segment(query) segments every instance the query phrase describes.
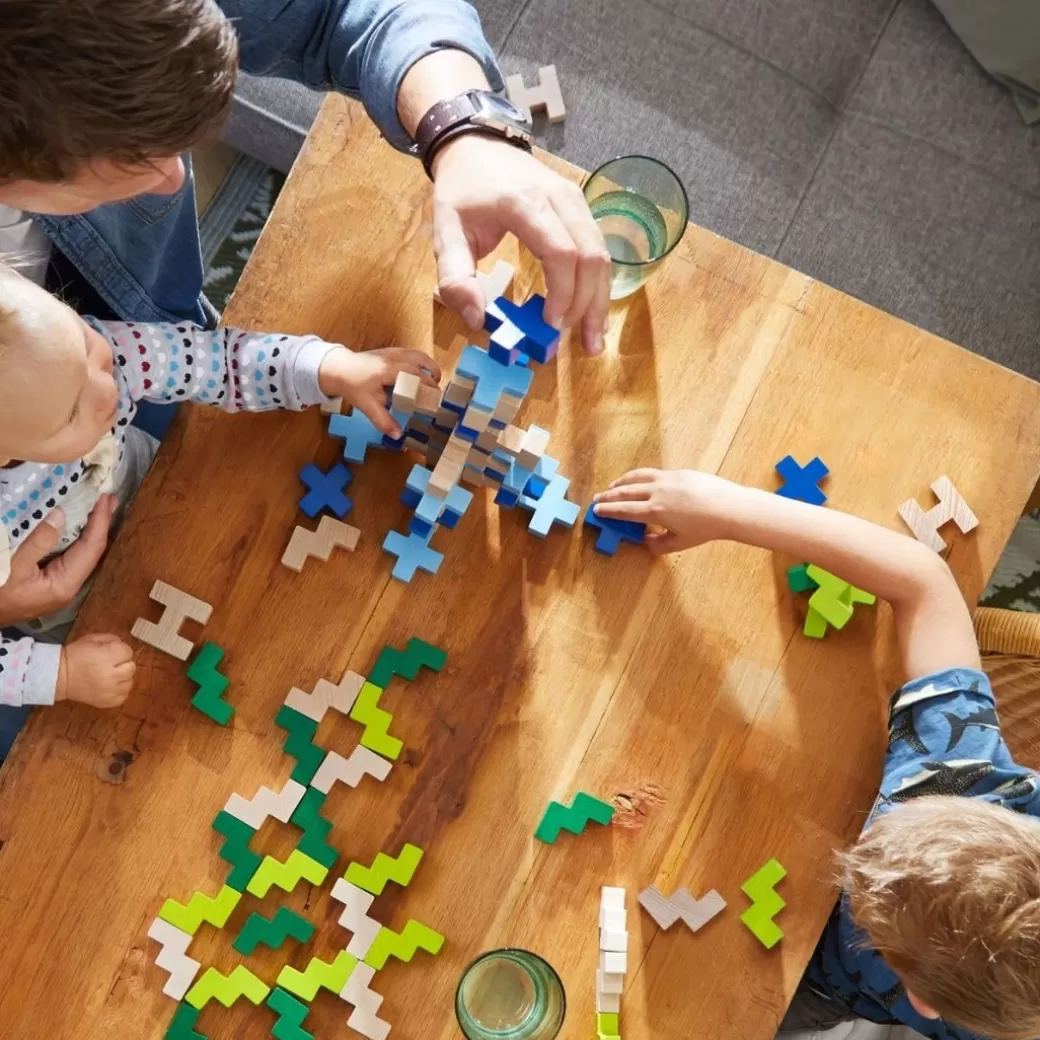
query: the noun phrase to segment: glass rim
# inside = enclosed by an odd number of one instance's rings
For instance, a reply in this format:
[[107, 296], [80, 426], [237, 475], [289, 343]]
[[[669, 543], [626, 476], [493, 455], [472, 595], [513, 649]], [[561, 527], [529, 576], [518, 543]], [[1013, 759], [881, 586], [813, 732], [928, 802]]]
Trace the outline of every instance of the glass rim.
[[632, 261], [611, 258], [611, 263], [626, 267], [641, 268], [663, 261], [676, 247], [682, 239], [689, 222], [689, 197], [684, 185], [676, 172], [664, 161], [642, 153], [630, 153], [616, 156], [602, 163], [594, 170], [588, 173], [581, 186], [583, 194], [591, 181], [611, 165], [622, 160], [631, 159], [643, 160], [664, 169], [675, 180], [682, 197], [684, 210], [683, 219], [684, 230], [662, 255], [649, 261]]
[[463, 982], [474, 967], [491, 957], [509, 953], [521, 954], [535, 959], [545, 966], [559, 985], [561, 995], [563, 1019], [560, 1021], [566, 1021], [567, 1000], [566, 991], [559, 973], [547, 959], [534, 951], [520, 947], [503, 947], [491, 950], [487, 950], [477, 956], [468, 963], [462, 972], [456, 990], [454, 1004], [455, 1016], [460, 1029], [465, 1029], [460, 1014], [460, 1005]]

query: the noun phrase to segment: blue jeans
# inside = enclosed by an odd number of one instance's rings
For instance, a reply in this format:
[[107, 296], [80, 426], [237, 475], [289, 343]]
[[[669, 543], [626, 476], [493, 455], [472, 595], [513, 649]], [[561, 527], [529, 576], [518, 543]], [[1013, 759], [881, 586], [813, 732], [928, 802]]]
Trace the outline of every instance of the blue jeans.
[[10, 706], [0, 706], [0, 763], [5, 759], [32, 709], [31, 706], [14, 707]]

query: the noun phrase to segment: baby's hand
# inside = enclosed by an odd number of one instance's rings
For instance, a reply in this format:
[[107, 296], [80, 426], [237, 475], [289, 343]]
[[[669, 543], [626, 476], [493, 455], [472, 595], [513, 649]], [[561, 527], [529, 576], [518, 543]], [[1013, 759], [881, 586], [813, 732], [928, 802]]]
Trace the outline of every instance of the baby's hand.
[[386, 388], [392, 388], [400, 371], [418, 376], [426, 385], [437, 387], [442, 372], [433, 358], [418, 350], [403, 348], [387, 348], [356, 353], [340, 346], [328, 352], [322, 362], [319, 372], [319, 384], [322, 392], [331, 397], [340, 397], [361, 410], [381, 432], [395, 438], [400, 437], [402, 433], [388, 411], [386, 403]]
[[98, 708], [116, 707], [124, 703], [132, 689], [136, 666], [131, 648], [114, 634], [95, 634], [83, 637], [70, 643], [62, 650], [56, 695], [56, 701], [68, 699], [82, 702]]
[[679, 551], [725, 536], [726, 500], [737, 486], [722, 478], [694, 470], [672, 471], [649, 469], [631, 471], [613, 482], [607, 490], [594, 496], [595, 514], [610, 518], [640, 522], [663, 528], [664, 532], [647, 532], [646, 543], [655, 555]]

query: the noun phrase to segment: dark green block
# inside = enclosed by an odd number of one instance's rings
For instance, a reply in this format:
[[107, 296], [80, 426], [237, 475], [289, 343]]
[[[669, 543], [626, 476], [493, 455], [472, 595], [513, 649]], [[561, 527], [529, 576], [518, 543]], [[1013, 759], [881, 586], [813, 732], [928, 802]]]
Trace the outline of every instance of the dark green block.
[[233, 944], [235, 950], [247, 956], [252, 956], [258, 944], [262, 943], [276, 950], [290, 937], [300, 942], [306, 942], [311, 938], [315, 930], [315, 926], [287, 907], [279, 907], [272, 918], [268, 919], [258, 912], [251, 914]]
[[810, 577], [807, 572], [808, 564], [802, 564], [790, 568], [787, 572], [787, 579], [790, 590], [795, 593], [802, 593], [812, 591], [818, 588], [818, 584]]
[[409, 642], [405, 651], [400, 651], [391, 646], [386, 646], [381, 652], [369, 677], [369, 682], [384, 689], [394, 675], [400, 675], [409, 680], [414, 680], [417, 676], [419, 669], [424, 666], [439, 672], [443, 668], [447, 658], [446, 652], [420, 639], [412, 637]]
[[320, 810], [327, 795], [313, 787], [309, 787], [289, 820], [304, 832], [296, 848], [325, 867], [332, 869], [339, 857], [339, 852], [325, 840], [333, 824], [321, 815]]
[[283, 989], [275, 987], [265, 1003], [280, 1017], [271, 1030], [271, 1035], [277, 1040], [314, 1040], [313, 1035], [303, 1029], [302, 1024], [309, 1012], [309, 1007], [292, 996]]
[[181, 1003], [173, 1017], [165, 1035], [166, 1040], [208, 1040], [204, 1035], [194, 1030], [194, 1026], [200, 1014], [199, 1010], [186, 1003]]
[[262, 862], [262, 857], [252, 851], [249, 847], [254, 831], [249, 825], [222, 810], [213, 821], [212, 828], [224, 836], [226, 840], [220, 849], [219, 856], [234, 867], [225, 882], [228, 887], [243, 893], [249, 881]]
[[207, 642], [201, 648], [187, 670], [187, 677], [199, 686], [197, 693], [193, 696], [191, 702], [192, 706], [220, 724], [227, 726], [234, 714], [234, 708], [222, 697], [229, 684], [229, 679], [216, 669], [224, 655], [223, 649], [213, 642]]
[[308, 786], [327, 753], [312, 742], [318, 726], [317, 722], [284, 705], [275, 716], [275, 723], [289, 733], [283, 745], [284, 751], [296, 760], [297, 764], [291, 774], [291, 779]]

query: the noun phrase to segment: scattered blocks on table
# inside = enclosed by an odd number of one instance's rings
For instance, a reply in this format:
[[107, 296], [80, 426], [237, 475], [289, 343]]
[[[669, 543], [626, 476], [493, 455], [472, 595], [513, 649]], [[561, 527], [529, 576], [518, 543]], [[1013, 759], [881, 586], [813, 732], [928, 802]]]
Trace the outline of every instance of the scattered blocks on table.
[[318, 680], [312, 693], [309, 694], [293, 686], [285, 701], [286, 706], [320, 723], [330, 708], [344, 715], [348, 715], [365, 680], [364, 677], [353, 671], [347, 671], [337, 685], [323, 678]]
[[569, 808], [556, 801], [550, 802], [535, 833], [535, 839], [550, 844], [555, 843], [562, 828], [576, 835], [581, 835], [590, 820], [603, 825], [609, 824], [614, 814], [614, 807], [584, 792], [578, 792]]
[[328, 431], [331, 436], [344, 439], [343, 458], [351, 462], [364, 462], [368, 447], [384, 447], [384, 437], [367, 416], [355, 407], [349, 415], [337, 414], [330, 416]]
[[783, 933], [773, 919], [785, 906], [785, 902], [775, 890], [776, 886], [786, 875], [786, 869], [775, 859], [771, 859], [742, 884], [742, 890], [752, 902], [751, 906], [740, 915], [740, 919], [767, 949], [772, 947], [783, 937]]
[[328, 869], [296, 849], [289, 856], [285, 862], [279, 861], [272, 856], [266, 856], [247, 886], [246, 892], [262, 898], [273, 885], [291, 893], [300, 880], [305, 880], [314, 885], [322, 884], [328, 873]]
[[713, 889], [699, 899], [695, 899], [686, 888], [677, 889], [670, 898], [665, 896], [655, 886], [650, 886], [639, 895], [638, 900], [643, 909], [651, 916], [662, 930], [668, 930], [677, 920], [681, 920], [695, 933], [726, 908], [727, 904], [718, 892]]
[[224, 836], [225, 840], [219, 852], [219, 856], [234, 867], [225, 882], [226, 886], [240, 892], [244, 891], [249, 881], [261, 863], [261, 857], [250, 849], [250, 842], [255, 831], [250, 825], [222, 809], [217, 815], [212, 824], [212, 829]]
[[263, 785], [250, 801], [236, 793], [231, 795], [224, 807], [224, 812], [248, 825], [254, 831], [259, 830], [268, 817], [272, 817], [284, 823], [288, 821], [306, 793], [305, 785], [290, 778], [279, 792], [275, 792]]
[[341, 463], [337, 463], [325, 474], [315, 464], [309, 463], [299, 474], [300, 479], [309, 490], [299, 502], [299, 507], [308, 517], [314, 519], [324, 508], [341, 520], [351, 509], [352, 503], [343, 490], [352, 482], [352, 473]]
[[296, 526], [281, 560], [283, 565], [295, 571], [300, 572], [308, 558], [313, 556], [324, 562], [328, 561], [334, 548], [338, 546], [352, 552], [356, 547], [360, 534], [360, 530], [328, 516], [323, 516], [319, 522], [317, 529], [312, 531], [300, 525]]
[[794, 593], [801, 593], [813, 591], [818, 587], [817, 583], [808, 575], [808, 563], [803, 564], [790, 567], [787, 572], [787, 581], [790, 591]]
[[200, 1011], [211, 999], [215, 999], [225, 1007], [231, 1007], [239, 998], [244, 997], [255, 1005], [262, 1003], [270, 992], [269, 987], [244, 966], [240, 964], [228, 975], [224, 975], [214, 968], [209, 968], [187, 994], [185, 1001]]
[[978, 526], [979, 521], [963, 497], [946, 476], [942, 476], [932, 483], [931, 488], [939, 503], [926, 512], [919, 505], [915, 499], [909, 499], [899, 507], [898, 512], [916, 538], [938, 553], [942, 553], [947, 547], [946, 543], [938, 533], [938, 528], [953, 520], [962, 533], [966, 534]]
[[438, 673], [442, 670], [448, 657], [445, 651], [416, 637], [412, 637], [403, 652], [388, 644], [381, 651], [369, 675], [369, 682], [384, 690], [394, 676], [400, 676], [412, 682], [417, 678], [420, 669], [426, 667]]
[[401, 741], [389, 735], [388, 730], [393, 717], [390, 713], [377, 707], [383, 689], [367, 681], [361, 690], [349, 717], [365, 727], [360, 742], [362, 746], [395, 761], [404, 746]]
[[319, 723], [284, 705], [275, 716], [275, 724], [287, 731], [288, 735], [283, 745], [283, 749], [287, 754], [296, 759], [296, 765], [291, 774], [291, 779], [302, 785], [309, 784], [325, 756], [325, 751], [312, 742]]
[[301, 830], [302, 834], [297, 846], [300, 851], [322, 865], [330, 869], [334, 866], [339, 857], [338, 851], [327, 842], [327, 836], [332, 827], [332, 822], [321, 815], [321, 809], [327, 794], [316, 787], [310, 785], [290, 818], [290, 822]]
[[522, 74], [516, 74], [506, 77], [506, 88], [509, 99], [530, 118], [532, 112], [545, 109], [548, 120], [553, 124], [564, 120], [566, 113], [557, 72], [554, 65], [539, 67], [537, 85], [530, 87], [525, 86]]
[[226, 885], [221, 888], [216, 897], [208, 897], [199, 892], [194, 893], [187, 904], [181, 904], [172, 899], [166, 899], [157, 916], [192, 937], [204, 921], [218, 928], [223, 927], [241, 898], [242, 893]]
[[276, 1040], [314, 1040], [313, 1035], [302, 1028], [310, 1010], [309, 1006], [300, 1002], [283, 989], [276, 987], [267, 998], [267, 1005], [279, 1017], [271, 1029], [271, 1036]]
[[224, 655], [224, 650], [213, 642], [205, 642], [187, 670], [187, 677], [199, 687], [190, 702], [192, 706], [221, 725], [227, 725], [234, 714], [234, 708], [222, 697], [229, 684], [228, 678], [218, 671], [218, 666]]
[[398, 558], [392, 570], [392, 577], [406, 583], [411, 581], [418, 569], [431, 574], [436, 574], [443, 559], [443, 555], [429, 547], [429, 541], [432, 536], [432, 531], [424, 537], [413, 532], [405, 536], [396, 531], [390, 531], [384, 540], [383, 550]]
[[628, 542], [632, 544], [643, 544], [645, 540], [646, 525], [632, 521], [619, 520], [601, 516], [595, 513], [594, 506], [590, 505], [585, 513], [584, 526], [597, 532], [595, 546], [596, 551], [613, 557], [622, 542]]
[[209, 621], [212, 611], [211, 605], [160, 581], [156, 581], [151, 589], [150, 598], [164, 605], [165, 608], [158, 624], [139, 617], [130, 630], [133, 637], [183, 661], [190, 656], [194, 644], [179, 635], [179, 629], [186, 618], [204, 625]]
[[410, 962], [416, 951], [421, 949], [433, 955], [438, 954], [444, 943], [444, 937], [427, 926], [411, 918], [399, 934], [386, 927], [381, 928], [363, 962], [380, 971], [391, 956], [404, 962]]
[[792, 456], [787, 455], [775, 465], [776, 470], [784, 482], [775, 494], [812, 504], [823, 505], [828, 497], [817, 485], [829, 473], [828, 468], [819, 457], [815, 457], [804, 467], [800, 466]]
[[177, 1001], [184, 998], [201, 966], [199, 962], [187, 956], [187, 950], [192, 940], [192, 936], [160, 917], [153, 921], [147, 933], [148, 937], [159, 943], [161, 948], [155, 959], [156, 966], [170, 974], [161, 992]]
[[369, 775], [380, 781], [385, 780], [392, 767], [392, 763], [366, 747], [357, 745], [347, 759], [332, 750], [328, 753], [312, 779], [311, 785], [320, 792], [328, 793], [336, 782], [342, 782], [351, 787], [357, 787], [364, 775]]
[[314, 934], [315, 926], [287, 907], [281, 906], [270, 919], [257, 912], [251, 914], [233, 944], [233, 950], [250, 957], [261, 943], [276, 950], [290, 937], [301, 943], [308, 941]]
[[378, 853], [371, 867], [367, 868], [355, 862], [351, 863], [343, 876], [346, 881], [377, 896], [381, 894], [389, 880], [403, 887], [407, 886], [413, 877], [423, 856], [422, 849], [406, 842], [397, 858], [391, 857], [382, 852]]
[[290, 993], [309, 1001], [313, 1001], [319, 989], [324, 988], [338, 995], [344, 987], [358, 962], [355, 957], [343, 950], [339, 952], [332, 962], [326, 962], [314, 957], [308, 964], [305, 970], [301, 972], [289, 966], [283, 968], [277, 978], [277, 985]]
[[347, 1025], [370, 1040], [386, 1040], [391, 1028], [389, 1024], [377, 1017], [378, 1010], [384, 999], [381, 995], [371, 990], [370, 985], [375, 974], [375, 969], [364, 963], [358, 963], [340, 994], [341, 998], [352, 1005], [355, 1009], [347, 1021]]

